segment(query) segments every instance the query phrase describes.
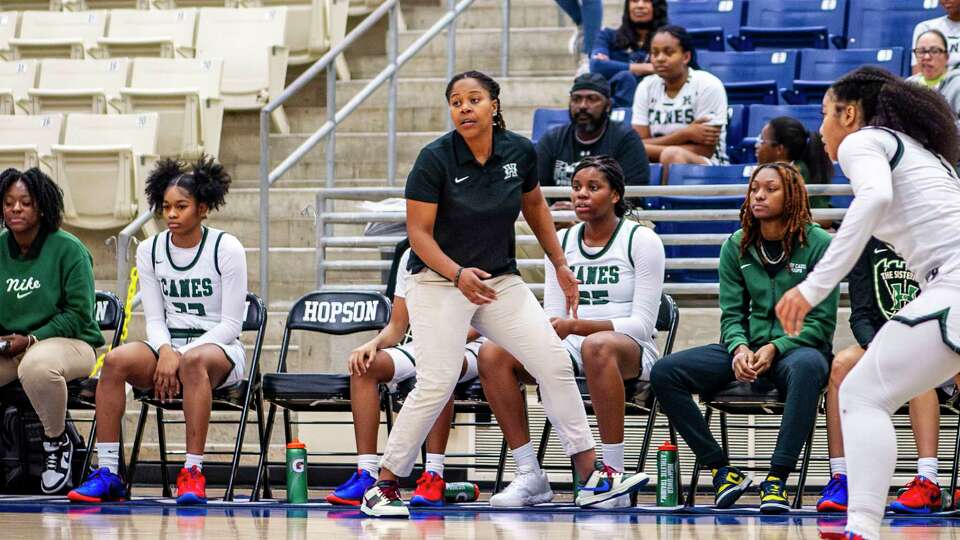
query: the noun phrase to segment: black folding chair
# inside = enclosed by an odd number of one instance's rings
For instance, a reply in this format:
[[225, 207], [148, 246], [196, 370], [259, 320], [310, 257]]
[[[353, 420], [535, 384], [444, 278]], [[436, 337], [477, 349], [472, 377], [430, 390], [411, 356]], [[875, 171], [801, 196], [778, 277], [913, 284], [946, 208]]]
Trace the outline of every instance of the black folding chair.
[[[285, 439], [288, 444], [292, 439], [292, 424], [312, 424], [323, 425], [353, 423], [340, 421], [292, 421], [289, 411], [312, 412], [349, 411], [349, 374], [289, 373], [286, 369], [292, 331], [305, 331], [336, 335], [344, 335], [373, 330], [380, 330], [389, 323], [392, 306], [387, 297], [378, 292], [363, 291], [357, 292], [314, 291], [303, 296], [295, 302], [288, 314], [282, 340], [277, 372], [265, 374], [263, 378], [263, 398], [270, 403], [264, 438], [266, 444], [259, 461], [256, 479], [251, 499], [258, 499], [261, 480], [269, 475], [269, 467], [267, 447], [271, 438], [277, 407], [282, 407]], [[352, 454], [313, 451], [308, 456], [343, 456]], [[382, 391], [380, 406], [384, 407], [385, 397]], [[387, 413], [388, 429], [391, 416]]]
[[[121, 334], [125, 318], [124, 305], [116, 295], [107, 291], [95, 291], [94, 315], [101, 332], [114, 332], [109, 346], [114, 349], [120, 345], [122, 336]], [[68, 399], [67, 406], [68, 410], [95, 410], [95, 399], [98, 377], [92, 376], [67, 381]], [[33, 408], [19, 381], [14, 381], [0, 389], [0, 402], [12, 404], [22, 408]], [[86, 445], [84, 459], [80, 472], [81, 477], [86, 475], [91, 463], [96, 432], [96, 416], [88, 421], [80, 421], [91, 424]], [[121, 468], [124, 463], [121, 458]]]
[[[213, 393], [212, 411], [240, 411], [240, 420], [210, 420], [211, 424], [239, 424], [237, 438], [232, 452], [218, 451], [206, 451], [207, 455], [232, 455], [231, 468], [224, 500], [232, 501], [241, 455], [259, 455], [266, 452], [262, 411], [263, 407], [260, 366], [260, 359], [267, 319], [267, 310], [262, 300], [254, 293], [246, 293], [246, 312], [241, 331], [255, 331], [255, 342], [245, 379], [227, 387], [215, 389]], [[183, 404], [182, 397], [166, 402], [155, 399], [152, 390], [143, 391], [134, 389], [134, 397], [142, 403], [134, 441], [127, 479], [129, 491], [134, 481], [143, 434], [150, 406], [156, 409], [162, 491], [164, 497], [171, 497], [167, 455], [186, 453], [179, 451], [168, 451], [166, 447], [165, 424], [184, 424], [182, 420], [178, 421], [164, 420], [163, 411], [182, 411]], [[256, 409], [260, 452], [243, 452], [242, 447], [250, 409]]]
[[[636, 472], [640, 472], [644, 469], [656, 423], [658, 403], [651, 391], [649, 382], [634, 379], [624, 382], [626, 399], [625, 408], [625, 416], [647, 417]], [[662, 356], [670, 354], [673, 349], [679, 324], [679, 308], [671, 296], [665, 293], [661, 297], [656, 328], [659, 332], [666, 332]], [[552, 426], [548, 418], [544, 424], [537, 452], [538, 461], [542, 462], [545, 456]], [[594, 414], [592, 403], [585, 377], [579, 375], [576, 379], [588, 416]], [[669, 429], [671, 441], [676, 444], [677, 440], [675, 432], [671, 425]], [[504, 447], [501, 457], [501, 471], [505, 463], [506, 452]]]

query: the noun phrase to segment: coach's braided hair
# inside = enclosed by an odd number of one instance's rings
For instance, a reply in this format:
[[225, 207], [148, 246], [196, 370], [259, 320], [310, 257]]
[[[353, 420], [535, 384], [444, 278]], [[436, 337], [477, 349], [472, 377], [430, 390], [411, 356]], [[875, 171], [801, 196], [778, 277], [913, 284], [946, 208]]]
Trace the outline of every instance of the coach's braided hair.
[[176, 186], [186, 191], [199, 203], [205, 203], [210, 210], [216, 210], [225, 203], [225, 197], [229, 190], [231, 178], [222, 165], [216, 162], [212, 156], [203, 155], [194, 162], [189, 163], [170, 158], [160, 159], [147, 178], [145, 191], [149, 205], [154, 212], [160, 212], [163, 207], [164, 194], [169, 187]]
[[749, 183], [747, 196], [740, 210], [740, 221], [743, 232], [740, 244], [740, 257], [744, 256], [748, 248], [760, 242], [760, 222], [750, 211], [750, 191], [759, 172], [765, 169], [775, 169], [781, 180], [784, 192], [783, 213], [781, 217], [785, 224], [784, 234], [782, 240], [782, 245], [786, 260], [790, 259], [792, 248], [796, 245], [806, 244], [806, 228], [812, 221], [807, 192], [803, 179], [798, 169], [794, 165], [784, 162], [776, 162], [758, 166], [751, 175]]
[[506, 130], [506, 125], [503, 114], [503, 107], [500, 98], [500, 85], [491, 77], [479, 71], [472, 70], [460, 73], [452, 77], [448, 83], [445, 92], [445, 98], [449, 101], [454, 85], [461, 80], [466, 79], [473, 79], [478, 81], [489, 94], [492, 101], [496, 102], [497, 106], [497, 110], [493, 118], [494, 126], [502, 130]]
[[14, 168], [9, 168], [0, 173], [0, 199], [5, 198], [8, 191], [15, 183], [19, 181], [24, 183], [39, 213], [39, 222], [41, 230], [47, 233], [56, 232], [62, 224], [64, 209], [63, 193], [60, 187], [38, 168], [34, 167], [24, 171], [20, 171]]
[[632, 206], [625, 196], [625, 176], [623, 171], [616, 159], [606, 155], [599, 155], [584, 158], [577, 164], [571, 178], [575, 178], [578, 172], [584, 169], [591, 168], [595, 168], [602, 174], [613, 191], [619, 194], [619, 199], [614, 206], [614, 212], [617, 217], [622, 217], [633, 210]]
[[[858, 102], [863, 112], [864, 125], [884, 127], [907, 134], [928, 149], [942, 156], [951, 164], [957, 163], [960, 158], [960, 144], [956, 124], [956, 117], [943, 97], [937, 92], [922, 85], [907, 82], [883, 69], [871, 66], [864, 66], [845, 75], [834, 83], [829, 91], [837, 101], [845, 103]], [[836, 113], [842, 111], [842, 105], [838, 105]]]

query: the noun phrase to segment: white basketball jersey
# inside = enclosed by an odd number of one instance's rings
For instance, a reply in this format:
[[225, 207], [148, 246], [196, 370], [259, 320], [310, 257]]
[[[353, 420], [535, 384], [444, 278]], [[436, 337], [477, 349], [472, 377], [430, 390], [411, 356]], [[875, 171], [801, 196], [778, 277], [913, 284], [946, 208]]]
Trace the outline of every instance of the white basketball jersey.
[[561, 241], [568, 264], [580, 282], [579, 288], [580, 298], [578, 313], [578, 318], [590, 320], [607, 320], [631, 316], [634, 293], [635, 266], [631, 253], [631, 246], [635, 232], [640, 227], [638, 223], [622, 218], [608, 244], [598, 251], [596, 247], [586, 247], [583, 241], [584, 223], [579, 223], [562, 232]]
[[216, 229], [203, 227], [202, 239], [197, 247], [188, 249], [178, 248], [171, 243], [169, 231], [161, 232], [152, 238], [151, 257], [156, 277], [162, 291], [166, 321], [172, 339], [192, 338], [217, 325], [221, 320], [222, 293], [221, 272], [218, 263], [218, 251], [226, 233]]

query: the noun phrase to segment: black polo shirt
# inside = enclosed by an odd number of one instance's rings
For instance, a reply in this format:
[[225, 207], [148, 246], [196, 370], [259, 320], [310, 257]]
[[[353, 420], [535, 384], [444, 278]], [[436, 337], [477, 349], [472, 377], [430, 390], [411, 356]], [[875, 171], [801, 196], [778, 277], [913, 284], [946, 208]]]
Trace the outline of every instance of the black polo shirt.
[[[434, 229], [434, 237], [442, 251], [462, 267], [478, 267], [494, 276], [518, 272], [516, 263], [514, 225], [521, 209], [521, 196], [538, 186], [536, 171], [536, 154], [533, 144], [526, 138], [512, 132], [495, 128], [492, 155], [483, 166], [478, 163], [462, 137], [453, 130], [427, 145], [420, 153], [407, 179], [405, 190], [405, 198], [438, 205]], [[427, 265], [412, 251], [407, 268], [412, 273], [420, 272]]]

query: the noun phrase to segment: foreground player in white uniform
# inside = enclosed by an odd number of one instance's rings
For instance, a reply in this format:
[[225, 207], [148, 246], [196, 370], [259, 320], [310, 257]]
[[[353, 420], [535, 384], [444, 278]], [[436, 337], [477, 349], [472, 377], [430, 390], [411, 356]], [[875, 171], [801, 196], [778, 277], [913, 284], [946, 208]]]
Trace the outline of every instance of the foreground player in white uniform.
[[[377, 453], [377, 441], [380, 424], [380, 405], [379, 385], [385, 383], [391, 391], [396, 391], [398, 384], [416, 375], [414, 346], [411, 341], [401, 344], [409, 325], [409, 315], [405, 299], [409, 274], [407, 267], [410, 253], [409, 247], [401, 256], [398, 267], [390, 321], [374, 338], [352, 351], [348, 363], [351, 391], [351, 402], [357, 451], [357, 471], [326, 498], [329, 503], [337, 505], [359, 506], [364, 493], [374, 485], [380, 469]], [[444, 456], [453, 416], [453, 397], [451, 397], [427, 436], [425, 469], [420, 478], [410, 504], [416, 506], [442, 506], [444, 502]], [[468, 334], [459, 383], [477, 378], [477, 357], [482, 341], [478, 332], [471, 328]]]
[[168, 229], [142, 242], [137, 251], [137, 263], [148, 340], [126, 344], [107, 353], [97, 386], [96, 407], [99, 466], [80, 487], [69, 494], [71, 501], [104, 502], [126, 498], [123, 481], [117, 474], [121, 420], [125, 408], [126, 382], [140, 389], [152, 389], [157, 400], [182, 399], [186, 428], [186, 461], [177, 478], [177, 501], [181, 504], [202, 504], [206, 502], [203, 456], [209, 422], [213, 389], [237, 383], [243, 378], [245, 355], [240, 339], [247, 289], [247, 269], [244, 248], [233, 235], [201, 225], [209, 212], [222, 206], [231, 180], [223, 167], [205, 156], [191, 165], [168, 159], [159, 162], [146, 181], [146, 193], [150, 207], [165, 218]]
[[[664, 276], [664, 248], [658, 236], [651, 230], [625, 218], [628, 207], [624, 198], [624, 175], [617, 161], [607, 156], [587, 157], [579, 163], [573, 175], [571, 197], [579, 223], [558, 233], [567, 261], [581, 284], [578, 319], [566, 318], [563, 295], [551, 265], [546, 263], [544, 308], [575, 366], [575, 373], [586, 376], [594, 410], [598, 420], [604, 466], [622, 473], [624, 469], [624, 427], [625, 381], [649, 379], [650, 369], [659, 356], [654, 340]], [[523, 410], [523, 395], [516, 390], [520, 381], [533, 385], [536, 381], [509, 352], [492, 342], [487, 342], [480, 350], [480, 372], [484, 390], [517, 465], [517, 477], [503, 492], [494, 495], [489, 502], [494, 506], [524, 506], [551, 501], [553, 495], [546, 474], [539, 468]], [[604, 507], [629, 506], [629, 494], [596, 505]]]
[[844, 173], [850, 180], [855, 196], [839, 231], [821, 261], [805, 281], [784, 295], [777, 307], [777, 315], [787, 333], [798, 333], [809, 310], [823, 300], [850, 270], [872, 234], [902, 255], [923, 291], [880, 329], [860, 363], [852, 370], [840, 387], [841, 421], [848, 467], [849, 495], [847, 534], [853, 538], [877, 539], [896, 458], [896, 441], [890, 415], [906, 401], [942, 383], [960, 370], [960, 245], [955, 236], [960, 227], [960, 179], [951, 165], [960, 159], [960, 146], [952, 112], [944, 99], [933, 91], [904, 81], [879, 68], [861, 67], [835, 82], [824, 98], [822, 134], [830, 158], [838, 159]]

